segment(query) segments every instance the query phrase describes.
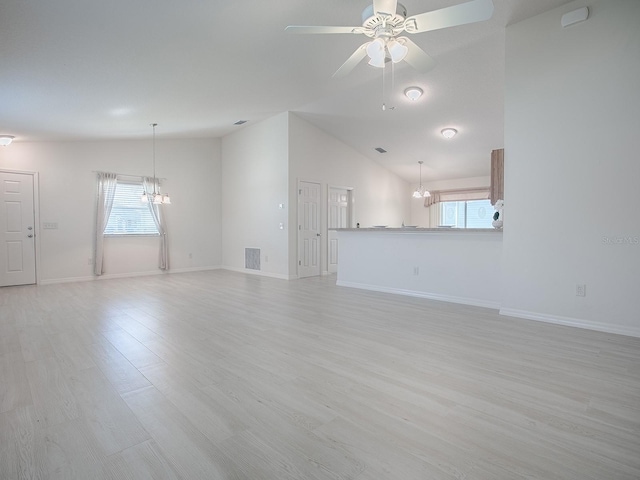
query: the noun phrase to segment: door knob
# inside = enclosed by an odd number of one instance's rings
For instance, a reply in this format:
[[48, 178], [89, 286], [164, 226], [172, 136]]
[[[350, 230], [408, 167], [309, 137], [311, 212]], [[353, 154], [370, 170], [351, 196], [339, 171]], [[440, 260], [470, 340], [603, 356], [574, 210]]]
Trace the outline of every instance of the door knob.
[[26, 237], [31, 238], [33, 237], [33, 234], [30, 234]]

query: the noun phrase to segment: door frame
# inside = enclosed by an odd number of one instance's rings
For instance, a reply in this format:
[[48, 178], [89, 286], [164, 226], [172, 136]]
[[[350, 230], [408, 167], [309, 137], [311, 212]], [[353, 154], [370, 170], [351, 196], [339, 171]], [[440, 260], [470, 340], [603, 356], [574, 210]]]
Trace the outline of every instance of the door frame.
[[0, 168], [0, 172], [4, 173], [29, 175], [32, 176], [33, 184], [33, 194], [34, 216], [34, 230], [35, 240], [34, 244], [35, 252], [35, 277], [36, 285], [40, 284], [40, 271], [39, 267], [40, 263], [40, 254], [41, 250], [40, 245], [40, 220], [39, 197], [39, 172], [33, 171], [19, 170], [4, 168]]

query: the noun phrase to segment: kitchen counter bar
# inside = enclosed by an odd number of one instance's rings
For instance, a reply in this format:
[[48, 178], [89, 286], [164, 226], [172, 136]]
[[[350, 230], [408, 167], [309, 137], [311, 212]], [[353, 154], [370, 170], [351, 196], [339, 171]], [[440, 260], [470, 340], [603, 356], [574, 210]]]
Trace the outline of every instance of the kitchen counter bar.
[[339, 249], [337, 285], [426, 298], [498, 309], [501, 302], [501, 277], [502, 231], [490, 229], [415, 228], [352, 228], [346, 229], [336, 229]]

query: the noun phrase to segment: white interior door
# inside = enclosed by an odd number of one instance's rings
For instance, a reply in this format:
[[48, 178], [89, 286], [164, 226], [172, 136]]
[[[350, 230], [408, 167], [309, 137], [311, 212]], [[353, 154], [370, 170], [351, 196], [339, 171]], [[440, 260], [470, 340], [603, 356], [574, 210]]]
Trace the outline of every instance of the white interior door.
[[349, 228], [351, 225], [350, 213], [351, 207], [351, 193], [350, 189], [335, 187], [329, 187], [328, 224], [328, 253], [327, 257], [328, 261], [328, 270], [331, 274], [337, 272], [339, 254], [337, 232], [330, 230], [336, 228]]
[[0, 172], [0, 193], [2, 205], [0, 209], [0, 286], [34, 284], [36, 280], [35, 267], [35, 224], [34, 201], [34, 188], [33, 175], [18, 173]]
[[311, 182], [299, 181], [298, 208], [298, 278], [320, 275], [320, 248], [321, 242], [320, 221], [320, 209], [321, 195], [320, 184]]

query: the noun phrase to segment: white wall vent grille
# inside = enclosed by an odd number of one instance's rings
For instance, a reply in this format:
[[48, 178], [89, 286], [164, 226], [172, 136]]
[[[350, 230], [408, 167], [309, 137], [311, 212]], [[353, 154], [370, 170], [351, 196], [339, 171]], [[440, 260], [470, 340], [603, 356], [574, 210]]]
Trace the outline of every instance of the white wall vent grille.
[[259, 248], [245, 248], [245, 269], [259, 270], [261, 269], [260, 262], [261, 253]]

